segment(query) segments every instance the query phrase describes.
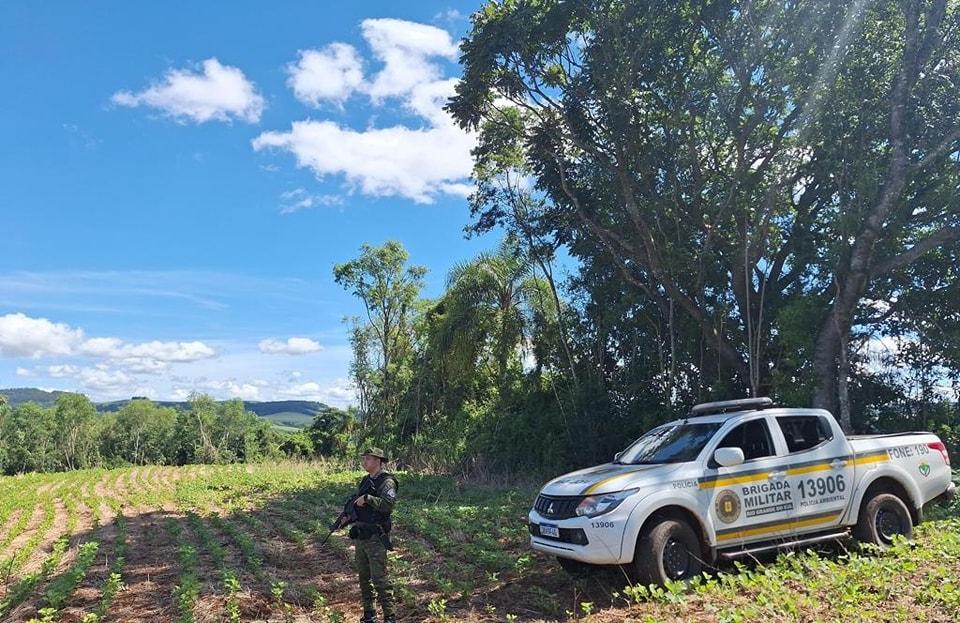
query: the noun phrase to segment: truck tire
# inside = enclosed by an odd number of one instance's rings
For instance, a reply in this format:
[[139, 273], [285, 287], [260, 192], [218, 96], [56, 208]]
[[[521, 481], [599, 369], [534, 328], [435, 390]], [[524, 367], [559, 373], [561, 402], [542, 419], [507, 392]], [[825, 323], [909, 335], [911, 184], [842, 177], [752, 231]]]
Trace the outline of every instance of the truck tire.
[[899, 535], [910, 539], [913, 525], [912, 518], [907, 507], [899, 497], [890, 493], [880, 492], [865, 500], [862, 504], [854, 534], [859, 541], [885, 547], [891, 546], [895, 536]]
[[702, 550], [698, 536], [687, 522], [675, 519], [663, 519], [645, 529], [638, 541], [634, 562], [634, 568], [637, 581], [645, 585], [650, 584], [664, 585], [667, 581], [686, 581], [701, 573], [703, 569]]

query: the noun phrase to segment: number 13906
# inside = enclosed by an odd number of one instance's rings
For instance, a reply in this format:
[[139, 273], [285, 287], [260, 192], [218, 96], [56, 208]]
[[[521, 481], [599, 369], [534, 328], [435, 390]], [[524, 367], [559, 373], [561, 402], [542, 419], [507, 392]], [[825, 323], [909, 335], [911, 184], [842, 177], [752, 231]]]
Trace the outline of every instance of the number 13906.
[[822, 497], [829, 494], [842, 493], [846, 490], [845, 477], [842, 475], [803, 479], [797, 483], [802, 498], [809, 498]]

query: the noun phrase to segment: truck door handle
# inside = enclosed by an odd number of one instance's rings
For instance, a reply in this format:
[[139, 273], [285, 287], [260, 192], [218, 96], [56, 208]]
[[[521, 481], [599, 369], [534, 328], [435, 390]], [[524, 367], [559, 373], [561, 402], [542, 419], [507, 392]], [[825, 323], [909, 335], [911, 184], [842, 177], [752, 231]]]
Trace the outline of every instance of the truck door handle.
[[768, 473], [768, 480], [779, 480], [783, 479], [786, 475], [786, 471], [777, 471]]
[[847, 460], [836, 459], [830, 463], [831, 469], [841, 469], [847, 465]]

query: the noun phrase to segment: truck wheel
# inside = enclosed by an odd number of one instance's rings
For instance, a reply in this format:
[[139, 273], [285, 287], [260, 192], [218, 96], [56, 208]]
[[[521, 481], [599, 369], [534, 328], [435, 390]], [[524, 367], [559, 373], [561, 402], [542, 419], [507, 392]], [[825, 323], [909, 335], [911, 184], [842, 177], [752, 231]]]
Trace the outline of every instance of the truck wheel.
[[686, 522], [673, 519], [664, 519], [653, 525], [642, 534], [637, 546], [634, 564], [637, 580], [643, 584], [664, 584], [667, 580], [676, 581], [685, 581], [701, 573], [703, 566], [700, 542], [695, 532]]
[[909, 510], [901, 499], [895, 495], [888, 493], [878, 493], [863, 503], [855, 530], [855, 536], [859, 541], [885, 547], [891, 545], [895, 536], [899, 535], [907, 538], [911, 537], [913, 524]]
[[594, 569], [593, 565], [572, 559], [557, 556], [557, 560], [564, 571], [574, 578], [585, 577]]

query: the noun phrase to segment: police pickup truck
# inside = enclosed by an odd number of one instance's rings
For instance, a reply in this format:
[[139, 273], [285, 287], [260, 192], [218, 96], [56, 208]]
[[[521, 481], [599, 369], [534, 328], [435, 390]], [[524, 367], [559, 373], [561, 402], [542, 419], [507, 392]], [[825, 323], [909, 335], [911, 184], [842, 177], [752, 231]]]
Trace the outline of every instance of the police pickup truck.
[[713, 562], [788, 547], [803, 546], [852, 536], [885, 547], [898, 535], [909, 537], [926, 503], [954, 496], [949, 457], [943, 442], [930, 432], [846, 437], [830, 412], [816, 409], [776, 408], [768, 397], [696, 405], [686, 417], [652, 429], [615, 456], [614, 462], [562, 475], [544, 485], [529, 513], [530, 538], [533, 549], [557, 556], [562, 566], [571, 572], [592, 565], [628, 565], [637, 580], [646, 584], [691, 578]]

